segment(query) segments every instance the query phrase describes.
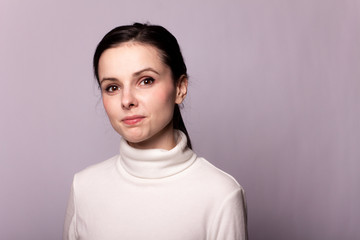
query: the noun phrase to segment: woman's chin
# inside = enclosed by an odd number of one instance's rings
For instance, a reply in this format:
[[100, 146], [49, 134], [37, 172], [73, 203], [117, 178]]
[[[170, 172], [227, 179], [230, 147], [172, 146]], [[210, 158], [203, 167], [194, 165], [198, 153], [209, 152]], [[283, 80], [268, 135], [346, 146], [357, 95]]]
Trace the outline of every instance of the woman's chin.
[[133, 134], [135, 133], [131, 134], [126, 134], [122, 133], [122, 135], [120, 132], [120, 134], [122, 137], [123, 138], [131, 145], [136, 144], [140, 144], [144, 142], [150, 138], [145, 135], [147, 134], [139, 134], [141, 133]]
[[129, 137], [123, 136], [123, 138], [127, 141], [129, 145], [133, 147], [133, 148], [144, 149], [158, 148], [157, 143], [155, 140], [154, 142], [152, 136], [148, 136], [146, 135], [144, 136], [139, 136], [135, 137], [133, 136]]
[[136, 139], [129, 140], [125, 139], [131, 147], [139, 149], [148, 149], [155, 148], [151, 141], [147, 141], [146, 139], [142, 140]]

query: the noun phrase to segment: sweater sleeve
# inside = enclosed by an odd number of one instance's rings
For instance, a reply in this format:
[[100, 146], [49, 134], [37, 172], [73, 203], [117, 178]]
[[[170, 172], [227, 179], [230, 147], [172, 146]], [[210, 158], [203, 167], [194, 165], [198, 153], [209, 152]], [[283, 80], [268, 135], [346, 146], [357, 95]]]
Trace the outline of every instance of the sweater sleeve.
[[220, 208], [217, 213], [212, 225], [209, 235], [210, 240], [248, 240], [247, 227], [247, 218], [246, 205], [244, 191], [242, 188], [240, 188], [228, 195], [223, 202]]
[[76, 211], [75, 207], [74, 190], [74, 185], [71, 190], [65, 217], [64, 229], [63, 236], [63, 240], [75, 240], [77, 239], [76, 228]]

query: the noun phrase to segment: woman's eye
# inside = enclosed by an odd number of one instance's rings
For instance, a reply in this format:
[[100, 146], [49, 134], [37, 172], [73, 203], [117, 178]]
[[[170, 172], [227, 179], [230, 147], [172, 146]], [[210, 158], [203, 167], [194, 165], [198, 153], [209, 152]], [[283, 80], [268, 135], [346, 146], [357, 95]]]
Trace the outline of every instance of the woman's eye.
[[152, 78], [146, 78], [140, 82], [140, 85], [151, 85], [155, 80]]
[[109, 86], [104, 89], [108, 92], [113, 92], [119, 89], [117, 88], [119, 87], [115, 86], [111, 85], [113, 86]]

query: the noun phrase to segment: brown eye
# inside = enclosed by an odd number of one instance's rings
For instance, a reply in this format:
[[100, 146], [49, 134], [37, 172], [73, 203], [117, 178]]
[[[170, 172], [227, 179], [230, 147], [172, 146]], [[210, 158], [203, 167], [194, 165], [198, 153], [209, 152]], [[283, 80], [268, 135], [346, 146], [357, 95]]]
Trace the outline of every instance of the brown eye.
[[112, 86], [108, 86], [105, 90], [108, 92], [113, 92], [119, 89], [118, 88], [117, 86], [110, 85]]
[[146, 78], [140, 82], [140, 85], [151, 85], [155, 80], [152, 78]]

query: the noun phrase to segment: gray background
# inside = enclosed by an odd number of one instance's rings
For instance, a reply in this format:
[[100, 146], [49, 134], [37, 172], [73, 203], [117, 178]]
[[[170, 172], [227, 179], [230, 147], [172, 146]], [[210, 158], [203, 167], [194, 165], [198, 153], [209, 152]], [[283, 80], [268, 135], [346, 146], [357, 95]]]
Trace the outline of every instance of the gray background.
[[145, 1], [99, 1], [1, 0], [0, 5], [0, 124], [0, 239], [48, 240], [61, 238], [64, 214], [73, 174], [89, 165], [107, 159], [118, 152], [119, 136], [111, 129], [102, 106], [101, 97], [92, 75], [91, 62], [95, 46], [104, 34], [117, 25], [128, 24], [137, 21], [164, 25], [179, 39], [189, 70], [190, 82], [189, 95], [185, 103], [183, 114], [197, 153], [234, 176], [246, 188], [249, 216], [250, 236], [252, 240], [269, 239], [336, 239], [349, 240], [360, 239], [359, 225], [360, 221], [360, 146], [360, 66], [360, 2], [352, 0], [310, 0], [196, 1], [192, 0], [174, 1], [163, 0]]

